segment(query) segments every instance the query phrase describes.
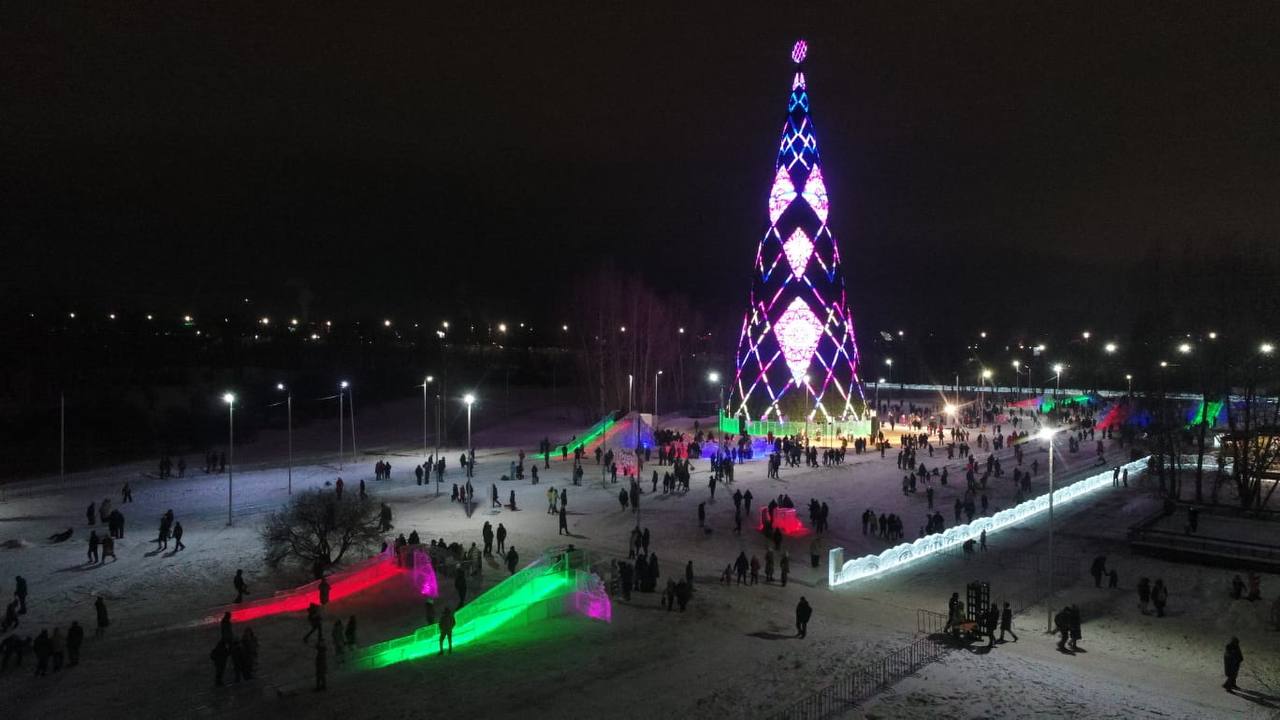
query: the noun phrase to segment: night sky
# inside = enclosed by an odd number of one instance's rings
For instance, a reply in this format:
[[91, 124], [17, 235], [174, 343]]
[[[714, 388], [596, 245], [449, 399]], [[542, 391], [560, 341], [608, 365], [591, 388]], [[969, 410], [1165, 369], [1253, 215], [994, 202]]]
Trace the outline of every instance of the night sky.
[[374, 7], [359, 3], [94, 3], [81, 7], [8, 2], [0, 14], [0, 277], [7, 304], [47, 299], [110, 306], [212, 303], [243, 295], [290, 312], [305, 298], [317, 310], [430, 315], [460, 292], [495, 312], [555, 313], [531, 296], [561, 297], [574, 278], [611, 258], [660, 287], [686, 292], [712, 314], [741, 316], [757, 241], [765, 230], [765, 201], [792, 72], [788, 54], [797, 36], [810, 41], [806, 74], [854, 312], [876, 324], [910, 317], [954, 292], [953, 276], [1029, 289], [1023, 278], [1059, 263], [1104, 285], [1157, 247], [1213, 253], [1238, 241], [1276, 243], [1280, 211], [1280, 12], [1273, 3], [806, 3], [801, 11], [778, 2], [756, 12], [728, 4], [661, 12], [651, 3], [415, 3]]

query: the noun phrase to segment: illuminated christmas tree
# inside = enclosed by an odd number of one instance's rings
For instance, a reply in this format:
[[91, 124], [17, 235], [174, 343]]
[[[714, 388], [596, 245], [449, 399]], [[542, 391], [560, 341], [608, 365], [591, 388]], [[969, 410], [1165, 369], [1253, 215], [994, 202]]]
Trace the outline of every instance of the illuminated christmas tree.
[[837, 245], [827, 223], [830, 207], [821, 167], [803, 67], [808, 45], [802, 39], [795, 44], [791, 55], [796, 67], [768, 202], [768, 229], [757, 250], [748, 312], [744, 318], [736, 358], [736, 373], [729, 414], [753, 420], [826, 422], [859, 419], [866, 413], [858, 373], [858, 355]]

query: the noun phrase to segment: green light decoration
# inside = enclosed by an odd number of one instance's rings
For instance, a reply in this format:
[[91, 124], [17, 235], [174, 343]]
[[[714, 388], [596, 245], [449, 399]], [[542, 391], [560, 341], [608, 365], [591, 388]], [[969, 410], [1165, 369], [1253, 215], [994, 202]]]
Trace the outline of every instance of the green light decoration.
[[741, 422], [739, 418], [727, 415], [720, 409], [718, 419], [719, 432], [736, 435], [745, 430], [748, 435], [755, 437], [765, 437], [771, 433], [776, 437], [782, 437], [803, 434], [837, 437], [862, 437], [871, 435], [872, 425], [871, 420], [816, 421], [808, 423], [804, 421], [773, 421], [757, 420]]
[[[608, 599], [598, 577], [572, 566], [584, 562], [581, 551], [561, 552], [553, 551], [479, 596], [456, 612], [452, 647], [462, 647], [482, 640], [501, 630], [510, 631], [535, 621], [574, 611], [608, 622], [611, 616]], [[358, 668], [375, 669], [436, 654], [440, 650], [438, 624], [421, 626], [414, 633], [373, 645], [364, 650], [356, 661]]]
[[1185, 428], [1190, 429], [1196, 427], [1203, 423], [1207, 423], [1211, 426], [1217, 423], [1224, 408], [1224, 401], [1210, 401], [1206, 403], [1201, 399]]
[[[604, 435], [616, 424], [614, 416], [610, 414], [587, 430], [583, 437], [573, 442], [567, 444], [566, 455], [572, 457], [578, 448], [582, 448]], [[531, 456], [537, 459], [545, 459], [549, 454], [553, 460], [562, 455], [554, 449], [549, 453], [538, 453]]]

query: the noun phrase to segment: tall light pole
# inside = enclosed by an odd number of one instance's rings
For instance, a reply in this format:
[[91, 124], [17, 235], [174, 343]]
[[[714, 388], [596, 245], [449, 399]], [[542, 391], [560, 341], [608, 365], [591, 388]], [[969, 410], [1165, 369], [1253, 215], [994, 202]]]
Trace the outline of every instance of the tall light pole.
[[288, 494], [291, 495], [292, 443], [292, 425], [291, 414], [292, 396], [291, 389], [287, 389], [283, 383], [277, 383], [277, 391], [287, 391], [286, 401], [287, 409], [287, 427], [288, 449], [288, 463], [287, 467], [288, 489]]
[[876, 411], [877, 417], [879, 410], [879, 400], [878, 396], [879, 390], [880, 385], [885, 382], [885, 378], [879, 377], [876, 382], [875, 387], [875, 395]]
[[1054, 611], [1052, 601], [1053, 592], [1054, 570], [1053, 542], [1054, 538], [1054, 451], [1053, 436], [1059, 429], [1044, 427], [1036, 434], [1040, 439], [1047, 440], [1049, 444], [1049, 459], [1048, 463], [1049, 483], [1049, 526], [1048, 543], [1049, 569], [1047, 605], [1048, 609], [1048, 631], [1052, 633]]
[[344, 450], [343, 407], [343, 398], [345, 391], [349, 384], [346, 380], [339, 382], [338, 402], [339, 406], [339, 456], [338, 460], [339, 470], [343, 467]]
[[1132, 381], [1133, 377], [1132, 374], [1126, 374], [1125, 376], [1127, 384], [1127, 395], [1131, 397], [1132, 395]]
[[656, 433], [658, 425], [659, 411], [658, 399], [659, 379], [663, 372], [662, 370], [658, 370], [655, 374], [654, 379], [654, 429]]
[[[634, 378], [632, 374], [628, 374], [628, 415], [633, 414]], [[637, 417], [633, 417], [632, 421], [635, 428], [635, 447], [639, 447], [639, 422]]]
[[472, 411], [472, 407], [476, 399], [473, 394], [468, 393], [463, 398], [467, 408], [467, 455], [468, 459], [467, 466], [467, 478], [473, 477], [473, 473], [474, 453], [472, 447], [471, 423]]
[[228, 457], [228, 505], [227, 526], [232, 525], [232, 507], [233, 485], [234, 453], [234, 404], [236, 397], [232, 392], [226, 392], [223, 397], [228, 406], [229, 430]]
[[985, 417], [985, 384], [992, 378], [993, 372], [989, 369], [983, 369], [980, 374], [981, 383], [980, 384], [981, 391], [978, 411], [979, 415], [978, 422], [980, 430]]
[[1016, 382], [1016, 396], [1021, 398], [1021, 368], [1020, 370], [1021, 362], [1016, 359], [1012, 361], [1012, 366], [1015, 370]]
[[422, 416], [423, 450], [424, 459], [428, 454], [428, 446], [427, 395], [428, 387], [434, 380], [433, 376], [427, 374], [422, 385], [423, 393]]
[[1060, 363], [1053, 365], [1052, 368], [1055, 374], [1055, 390], [1054, 399], [1056, 401], [1060, 393], [1060, 378], [1062, 371], [1066, 368]]
[[718, 410], [722, 415], [724, 411], [724, 397], [723, 386], [720, 382], [721, 378], [720, 372], [712, 371], [708, 373], [707, 379], [712, 384], [718, 386], [719, 390]]

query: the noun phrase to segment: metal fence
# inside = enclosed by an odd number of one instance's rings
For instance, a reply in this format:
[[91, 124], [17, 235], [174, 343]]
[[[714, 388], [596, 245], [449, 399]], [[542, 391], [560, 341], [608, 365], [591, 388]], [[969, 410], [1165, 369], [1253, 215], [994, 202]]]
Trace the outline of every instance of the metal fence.
[[921, 638], [867, 666], [844, 677], [773, 715], [771, 720], [819, 720], [845, 712], [906, 676], [913, 674], [925, 665], [938, 659], [944, 653], [944, 646], [927, 637]]

